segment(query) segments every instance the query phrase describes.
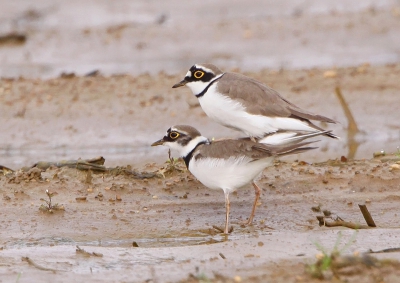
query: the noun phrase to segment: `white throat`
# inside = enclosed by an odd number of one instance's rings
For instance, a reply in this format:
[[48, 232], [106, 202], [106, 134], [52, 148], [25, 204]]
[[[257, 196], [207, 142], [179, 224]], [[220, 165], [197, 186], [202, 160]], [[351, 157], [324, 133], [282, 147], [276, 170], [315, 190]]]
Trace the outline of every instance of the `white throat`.
[[210, 141], [205, 137], [203, 136], [197, 136], [197, 137], [191, 140], [187, 145], [183, 146], [176, 142], [166, 142], [163, 144], [169, 147], [173, 150], [177, 151], [180, 157], [186, 157], [199, 143], [208, 142]]

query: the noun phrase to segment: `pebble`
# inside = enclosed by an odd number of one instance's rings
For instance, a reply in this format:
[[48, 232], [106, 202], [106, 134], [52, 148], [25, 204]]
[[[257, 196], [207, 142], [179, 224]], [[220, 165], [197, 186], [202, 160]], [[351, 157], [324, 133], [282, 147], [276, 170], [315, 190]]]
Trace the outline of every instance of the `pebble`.
[[390, 165], [390, 169], [393, 170], [400, 170], [400, 164], [396, 164], [398, 163]]
[[323, 74], [323, 77], [326, 78], [333, 78], [337, 77], [337, 72], [334, 70], [327, 70], [329, 71], [325, 71]]

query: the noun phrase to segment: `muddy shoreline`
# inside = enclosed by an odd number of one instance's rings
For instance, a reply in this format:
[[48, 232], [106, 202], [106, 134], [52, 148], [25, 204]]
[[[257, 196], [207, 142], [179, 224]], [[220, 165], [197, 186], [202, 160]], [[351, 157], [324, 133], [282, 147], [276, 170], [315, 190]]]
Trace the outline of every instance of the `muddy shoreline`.
[[[334, 160], [318, 164], [309, 164], [306, 157], [300, 162], [279, 162], [265, 170], [258, 183], [262, 189], [261, 201], [257, 209], [254, 225], [242, 228], [238, 222], [247, 218], [254, 197], [251, 187], [239, 191], [232, 196], [231, 219], [235, 230], [226, 238], [211, 226], [222, 226], [224, 217], [224, 202], [222, 192], [206, 189], [186, 171], [183, 163], [178, 163], [173, 171], [165, 170], [169, 164], [160, 165], [148, 164], [138, 171], [157, 173], [155, 177], [140, 179], [130, 174], [102, 173], [98, 174], [67, 167], [11, 173], [0, 176], [2, 199], [1, 245], [0, 258], [2, 267], [1, 278], [29, 282], [31, 275], [38, 280], [55, 280], [66, 283], [74, 278], [82, 278], [90, 282], [128, 281], [133, 282], [178, 282], [201, 282], [197, 278], [219, 278], [224, 282], [237, 282], [239, 276], [242, 282], [262, 282], [267, 279], [276, 282], [310, 282], [311, 278], [305, 271], [306, 265], [314, 262], [318, 251], [315, 241], [332, 250], [341, 230], [345, 242], [356, 232], [344, 227], [328, 228], [319, 226], [316, 217], [319, 213], [313, 212], [311, 208], [319, 205], [346, 220], [364, 224], [364, 220], [356, 205], [366, 203], [379, 228], [359, 231], [355, 241], [343, 254], [398, 247], [400, 232], [397, 224], [400, 178], [400, 156], [393, 155], [369, 160], [347, 161]], [[64, 209], [50, 213], [39, 209], [46, 197], [46, 190], [58, 193], [52, 197], [53, 204], [58, 203]], [[381, 258], [400, 259], [400, 252], [377, 255]], [[383, 275], [391, 282], [400, 275], [393, 269], [391, 275]], [[86, 255], [76, 252], [76, 245], [97, 256]], [[368, 272], [360, 271], [348, 278], [364, 278]], [[32, 261], [21, 260], [26, 257]]]
[[[400, 187], [400, 83], [400, 6], [395, 0], [336, 1], [295, 0], [239, 2], [232, 4], [225, 1], [184, 2], [175, 0], [156, 2], [140, 0], [96, 1], [36, 1], [34, 7], [26, 1], [2, 1], [0, 15], [0, 165], [13, 169], [0, 168], [0, 281], [9, 282], [180, 282], [189, 283], [212, 282], [322, 282], [400, 282], [400, 224], [399, 215]], [[172, 169], [167, 162], [167, 149], [150, 147], [170, 126], [184, 123], [194, 126], [209, 138], [240, 137], [238, 133], [214, 123], [203, 112], [188, 88], [172, 89], [193, 63], [211, 62], [225, 71], [239, 72], [268, 84], [288, 100], [303, 108], [337, 120], [337, 125], [319, 125], [334, 132], [341, 140], [321, 138], [317, 150], [279, 160], [256, 180], [262, 191], [253, 226], [244, 227], [239, 224], [249, 215], [254, 198], [252, 186], [245, 187], [231, 196], [231, 219], [233, 231], [227, 238], [212, 226], [223, 226], [225, 213], [223, 192], [206, 189], [178, 161]], [[366, 205], [378, 227], [357, 230], [341, 227], [321, 227], [316, 217], [329, 211], [327, 221], [342, 220], [366, 226], [358, 204]], [[105, 158], [104, 169], [102, 164], [82, 164], [82, 160], [100, 156]], [[343, 105], [348, 107], [354, 117], [356, 126], [349, 124]], [[75, 166], [55, 167], [79, 159]], [[344, 98], [341, 103], [337, 94], [339, 88]], [[53, 162], [48, 168], [38, 161]]]
[[[180, 75], [167, 75], [162, 73], [156, 76], [143, 75], [136, 77], [128, 75], [105, 77], [101, 76], [89, 77], [68, 77], [45, 80], [19, 79], [1, 79], [0, 84], [0, 111], [4, 120], [0, 127], [4, 137], [0, 142], [0, 157], [3, 165], [14, 169], [33, 164], [38, 161], [57, 161], [62, 159], [89, 158], [100, 155], [105, 156], [109, 166], [126, 165], [138, 166], [150, 162], [161, 162], [165, 160], [164, 150], [160, 148], [154, 149], [149, 146], [153, 141], [158, 139], [170, 126], [184, 122], [199, 129], [207, 137], [239, 137], [239, 133], [216, 124], [205, 115], [188, 89], [171, 89], [172, 85], [181, 79]], [[336, 125], [320, 125], [331, 130], [342, 138], [340, 141], [324, 139], [318, 144], [319, 149], [308, 153], [309, 161], [316, 162], [337, 158], [342, 155], [352, 158], [371, 158], [373, 152], [382, 151], [395, 152], [399, 146], [400, 134], [399, 121], [400, 115], [397, 109], [399, 85], [400, 65], [371, 66], [364, 64], [356, 67], [331, 69], [283, 70], [279, 72], [270, 70], [246, 74], [266, 83], [278, 91], [285, 97], [297, 105], [316, 113], [321, 113], [338, 121]], [[347, 121], [335, 92], [335, 87], [340, 87], [347, 104], [354, 116], [360, 131], [356, 133], [348, 132]]]

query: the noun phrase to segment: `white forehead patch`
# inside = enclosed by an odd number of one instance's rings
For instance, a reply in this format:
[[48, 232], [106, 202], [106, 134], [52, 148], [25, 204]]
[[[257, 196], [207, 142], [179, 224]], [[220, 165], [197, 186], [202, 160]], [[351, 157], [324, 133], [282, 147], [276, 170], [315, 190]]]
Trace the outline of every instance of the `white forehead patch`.
[[208, 73], [210, 73], [214, 74], [214, 73], [211, 69], [204, 67], [205, 66], [195, 64], [195, 66], [197, 69], [201, 69]]
[[186, 73], [186, 77], [191, 77], [192, 74], [191, 71], [189, 71]]
[[[173, 131], [183, 134], [188, 135], [188, 133], [182, 130], [176, 129], [178, 128], [171, 127], [171, 133]], [[165, 135], [168, 135], [168, 131], [167, 134]]]

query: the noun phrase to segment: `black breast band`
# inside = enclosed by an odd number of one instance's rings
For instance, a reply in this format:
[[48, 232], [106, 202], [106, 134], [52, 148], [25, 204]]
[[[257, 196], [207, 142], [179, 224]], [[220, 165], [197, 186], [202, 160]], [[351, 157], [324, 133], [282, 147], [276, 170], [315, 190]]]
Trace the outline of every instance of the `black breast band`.
[[194, 147], [192, 151], [191, 151], [184, 157], [183, 158], [185, 162], [187, 169], [189, 169], [189, 163], [192, 157], [194, 152], [198, 146], [203, 144], [207, 144], [209, 143], [208, 139], [207, 141], [203, 141], [199, 143]]
[[194, 95], [198, 98], [203, 96], [213, 84], [221, 78], [223, 78], [221, 77], [225, 74], [222, 74], [221, 76], [209, 83], [209, 85], [207, 85], [207, 86], [203, 91], [198, 94]]

